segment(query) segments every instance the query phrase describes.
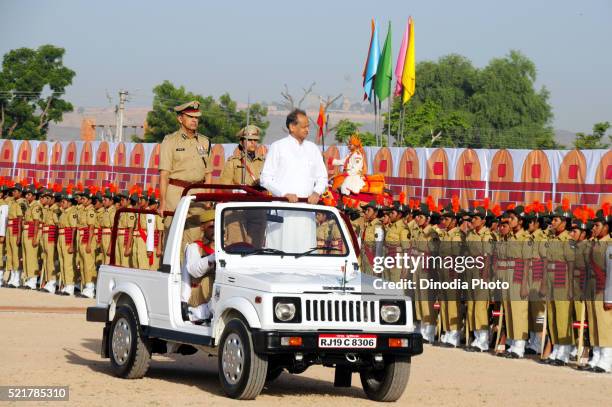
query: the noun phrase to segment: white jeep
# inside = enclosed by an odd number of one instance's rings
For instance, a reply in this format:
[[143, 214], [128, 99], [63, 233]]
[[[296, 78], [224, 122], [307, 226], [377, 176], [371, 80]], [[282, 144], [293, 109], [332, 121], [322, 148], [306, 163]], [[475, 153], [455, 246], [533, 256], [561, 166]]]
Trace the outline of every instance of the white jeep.
[[[411, 356], [422, 353], [422, 336], [414, 330], [412, 301], [400, 291], [382, 292], [373, 289], [373, 278], [359, 272], [357, 239], [346, 217], [333, 207], [288, 202], [258, 194], [207, 193], [183, 197], [174, 213], [160, 270], [154, 271], [103, 265], [98, 272], [96, 306], [87, 309], [87, 321], [104, 322], [101, 356], [110, 359], [113, 372], [123, 378], [141, 378], [146, 374], [152, 353], [175, 352], [189, 355], [199, 350], [218, 357], [219, 378], [224, 392], [230, 397], [238, 399], [254, 399], [266, 384], [279, 376], [284, 371], [298, 375], [314, 364], [335, 368], [335, 386], [350, 387], [352, 374], [358, 371], [365, 394], [376, 401], [396, 401], [402, 394], [408, 382]], [[208, 304], [213, 316], [209, 322], [199, 325], [185, 320], [181, 311], [181, 243], [188, 212], [196, 201], [218, 201], [215, 211], [215, 255], [216, 267], [212, 298]], [[323, 226], [317, 223], [317, 213], [324, 213], [328, 223]], [[317, 230], [322, 226], [322, 230], [323, 241], [317, 239]], [[116, 238], [116, 221], [112, 246]], [[240, 233], [230, 230], [237, 227]]]

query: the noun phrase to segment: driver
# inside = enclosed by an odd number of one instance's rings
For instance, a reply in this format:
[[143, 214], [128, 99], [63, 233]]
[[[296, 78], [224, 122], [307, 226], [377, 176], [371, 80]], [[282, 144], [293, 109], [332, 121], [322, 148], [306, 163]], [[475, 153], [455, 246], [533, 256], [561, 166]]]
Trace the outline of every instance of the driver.
[[185, 256], [183, 266], [181, 270], [182, 277], [181, 296], [181, 300], [183, 319], [188, 320], [198, 324], [208, 321], [213, 317], [209, 305], [211, 297], [215, 276], [214, 231], [215, 213], [213, 209], [203, 211], [200, 215], [200, 228], [203, 234], [202, 239], [189, 244], [185, 247]]

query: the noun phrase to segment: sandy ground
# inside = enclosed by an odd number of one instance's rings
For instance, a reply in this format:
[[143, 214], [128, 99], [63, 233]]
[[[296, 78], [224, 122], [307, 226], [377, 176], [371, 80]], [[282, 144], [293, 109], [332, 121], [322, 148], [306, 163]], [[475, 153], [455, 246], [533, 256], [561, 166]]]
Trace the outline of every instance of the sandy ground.
[[[222, 406], [243, 403], [268, 406], [277, 403], [287, 406], [354, 406], [374, 403], [364, 397], [357, 374], [353, 376], [353, 388], [334, 389], [332, 370], [316, 366], [299, 375], [284, 374], [262, 392], [255, 402], [238, 402], [224, 397], [219, 385], [215, 359], [201, 355], [164, 357], [156, 355], [147, 376], [139, 380], [126, 380], [113, 377], [110, 372], [108, 359], [100, 359], [99, 352], [102, 324], [85, 322], [84, 310], [92, 301], [83, 299], [60, 297], [42, 293], [2, 288], [0, 292], [0, 385], [70, 385], [70, 404], [96, 406], [149, 405], [158, 406], [173, 405], [184, 406], [195, 405]], [[612, 399], [612, 376], [579, 372], [571, 368], [562, 368], [539, 365], [532, 360], [506, 360], [487, 355], [427, 346], [423, 355], [413, 358], [409, 385], [400, 401], [401, 405], [427, 406], [452, 405], [469, 406], [490, 404], [520, 406], [608, 405]]]

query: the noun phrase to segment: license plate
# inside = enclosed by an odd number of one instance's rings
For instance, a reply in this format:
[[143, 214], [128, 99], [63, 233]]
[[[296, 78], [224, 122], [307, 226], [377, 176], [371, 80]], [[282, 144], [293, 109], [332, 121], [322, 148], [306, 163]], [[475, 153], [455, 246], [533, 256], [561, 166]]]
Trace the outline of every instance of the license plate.
[[377, 336], [375, 335], [368, 335], [354, 334], [350, 335], [338, 334], [321, 334], [318, 339], [319, 343], [319, 348], [358, 348], [362, 349], [367, 348], [376, 348]]

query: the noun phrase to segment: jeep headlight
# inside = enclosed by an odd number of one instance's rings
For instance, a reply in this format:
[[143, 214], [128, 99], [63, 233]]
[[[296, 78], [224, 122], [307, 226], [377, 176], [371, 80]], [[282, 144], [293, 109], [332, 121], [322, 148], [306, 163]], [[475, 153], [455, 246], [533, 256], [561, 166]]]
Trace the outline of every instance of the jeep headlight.
[[274, 308], [275, 315], [278, 320], [285, 322], [291, 321], [294, 317], [296, 312], [296, 307], [294, 303], [286, 302], [278, 302]]
[[397, 305], [382, 305], [380, 309], [380, 315], [383, 321], [387, 323], [392, 324], [398, 322], [401, 316], [401, 308]]

